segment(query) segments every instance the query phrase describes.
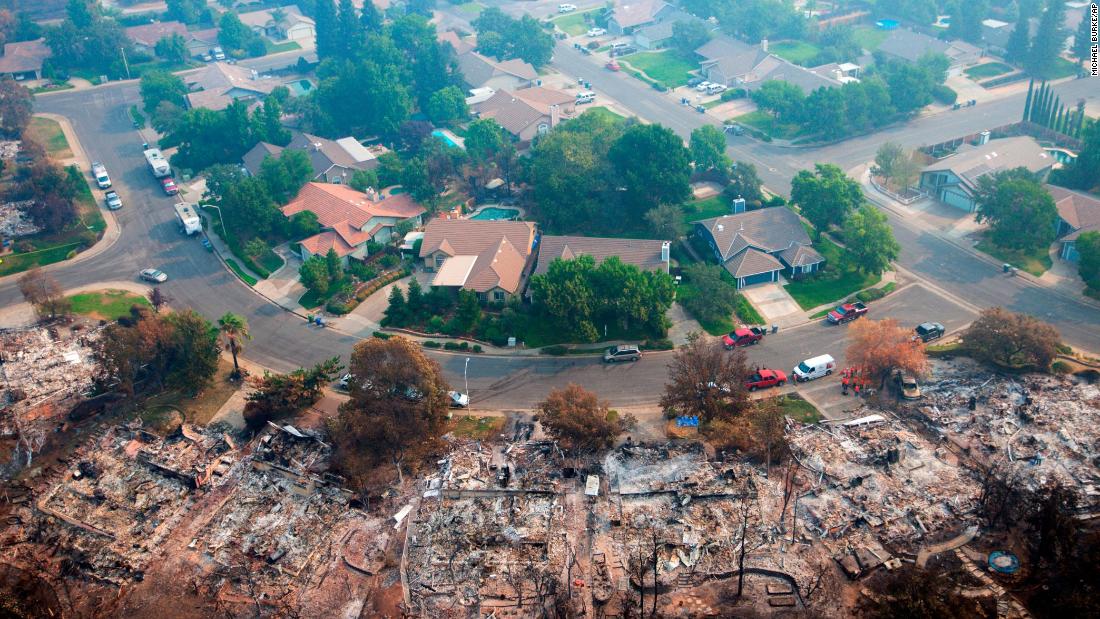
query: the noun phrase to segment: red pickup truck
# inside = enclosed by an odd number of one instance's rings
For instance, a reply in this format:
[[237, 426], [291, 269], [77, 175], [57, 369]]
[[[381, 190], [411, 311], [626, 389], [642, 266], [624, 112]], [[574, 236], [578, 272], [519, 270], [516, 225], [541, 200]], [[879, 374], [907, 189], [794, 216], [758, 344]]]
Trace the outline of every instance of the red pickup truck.
[[827, 315], [827, 319], [830, 323], [839, 324], [854, 320], [864, 315], [868, 312], [868, 308], [863, 302], [855, 302], [841, 304]]
[[745, 383], [746, 387], [749, 391], [755, 391], [758, 389], [764, 389], [772, 387], [781, 387], [786, 384], [787, 378], [785, 373], [778, 370], [764, 369], [760, 369], [748, 378]]
[[757, 343], [766, 335], [766, 330], [759, 327], [741, 327], [723, 336], [723, 343], [726, 349], [731, 349], [735, 347], [752, 345]]

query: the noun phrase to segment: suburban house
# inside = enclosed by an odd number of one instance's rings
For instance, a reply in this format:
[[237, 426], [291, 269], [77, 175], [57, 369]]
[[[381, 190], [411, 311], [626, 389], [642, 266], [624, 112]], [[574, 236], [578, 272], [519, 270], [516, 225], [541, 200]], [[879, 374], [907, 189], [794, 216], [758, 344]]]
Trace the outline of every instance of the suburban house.
[[36, 39], [34, 40], [3, 44], [3, 56], [0, 56], [0, 78], [9, 77], [14, 80], [41, 79], [44, 61], [52, 55], [50, 48], [46, 45], [44, 39]]
[[437, 42], [450, 44], [456, 56], [457, 57], [472, 51], [476, 48], [476, 36], [460, 37], [458, 33], [452, 30], [447, 31], [437, 33]]
[[211, 28], [202, 30], [190, 31], [185, 34], [185, 42], [188, 56], [195, 59], [198, 59], [209, 53], [213, 48], [219, 46], [217, 28]]
[[186, 96], [189, 108], [207, 108], [213, 110], [220, 110], [226, 108], [235, 100], [260, 100], [264, 98], [280, 85], [279, 81], [268, 78], [261, 78], [256, 71], [239, 65], [233, 65], [222, 62], [216, 62], [207, 66], [199, 72], [184, 78], [190, 92]]
[[1100, 232], [1100, 198], [1052, 185], [1044, 186], [1051, 195], [1058, 209], [1057, 238], [1060, 243], [1059, 256], [1066, 261], [1076, 261], [1080, 258], [1076, 248], [1076, 241], [1082, 233], [1092, 231]]
[[297, 5], [281, 6], [282, 17], [277, 22], [273, 14], [276, 9], [263, 10], [240, 14], [239, 19], [255, 33], [264, 36], [273, 41], [308, 41], [315, 38], [315, 23], [313, 19], [302, 14]]
[[380, 145], [365, 147], [352, 137], [348, 137], [332, 140], [300, 132], [293, 132], [291, 141], [285, 148], [264, 142], [260, 142], [246, 153], [242, 159], [243, 168], [251, 175], [258, 176], [264, 159], [268, 156], [278, 157], [285, 149], [297, 149], [305, 151], [311, 162], [315, 176], [311, 180], [336, 184], [346, 184], [357, 170], [370, 170], [378, 167], [378, 157], [389, 150]]
[[1013, 24], [995, 19], [986, 19], [982, 21], [982, 39], [987, 43], [990, 48], [1001, 50], [1005, 50], [1012, 31], [1014, 28]]
[[616, 0], [611, 16], [608, 20], [607, 30], [610, 34], [619, 36], [634, 33], [637, 29], [657, 23], [663, 14], [673, 10], [673, 7], [662, 0]]
[[696, 236], [708, 243], [718, 261], [736, 280], [737, 287], [741, 288], [755, 284], [779, 281], [780, 275], [796, 278], [817, 272], [823, 265], [825, 260], [811, 245], [811, 240], [797, 214], [785, 207], [772, 207], [722, 216], [694, 222]]
[[949, 70], [959, 71], [963, 67], [977, 63], [982, 58], [982, 49], [962, 40], [945, 41], [912, 30], [900, 29], [891, 30], [887, 37], [878, 48], [886, 57], [911, 62], [915, 62], [928, 53], [942, 53], [950, 60]]
[[473, 113], [480, 118], [492, 118], [503, 128], [523, 143], [528, 143], [536, 137], [547, 132], [561, 121], [572, 117], [575, 112], [575, 95], [561, 91], [540, 87], [533, 87], [515, 91], [499, 90], [483, 101], [473, 105]]
[[177, 21], [164, 21], [125, 28], [124, 32], [133, 44], [136, 51], [153, 54], [157, 43], [162, 39], [169, 38], [177, 34], [186, 39], [188, 35], [187, 27], [181, 22]]
[[543, 274], [547, 272], [552, 262], [557, 259], [571, 260], [584, 255], [592, 256], [598, 264], [609, 257], [616, 256], [625, 264], [633, 265], [643, 270], [669, 272], [670, 248], [670, 241], [638, 239], [605, 238], [574, 236], [548, 236], [540, 237], [535, 274]]
[[469, 88], [481, 88], [488, 87], [496, 90], [505, 89], [514, 90], [528, 87], [537, 79], [538, 75], [534, 67], [521, 59], [512, 59], [499, 61], [471, 50], [456, 56], [457, 63], [465, 82]]
[[955, 153], [925, 167], [921, 174], [919, 186], [921, 190], [942, 202], [973, 213], [977, 208], [974, 198], [979, 178], [985, 175], [1022, 167], [1045, 178], [1056, 160], [1031, 137], [1022, 136], [994, 140], [978, 145], [963, 144]]
[[534, 250], [537, 240], [536, 225], [531, 222], [492, 220], [444, 219], [436, 218], [427, 223], [419, 255], [426, 270], [436, 272], [430, 285], [465, 289], [475, 292], [482, 301], [500, 302], [522, 294], [534, 260]]
[[[669, 45], [673, 36], [673, 24], [680, 22], [698, 22], [706, 25], [706, 22], [677, 8], [670, 8], [660, 12], [657, 23], [639, 28], [634, 32], [634, 41], [638, 48], [649, 50], [657, 49]], [[714, 26], [708, 26], [709, 30]]]
[[306, 211], [314, 213], [323, 229], [320, 233], [300, 242], [302, 260], [307, 260], [314, 255], [324, 256], [332, 248], [346, 265], [349, 258], [362, 259], [368, 255], [368, 242], [387, 243], [392, 239], [394, 227], [398, 222], [411, 219], [418, 227], [426, 211], [406, 193], [383, 195], [371, 189], [366, 193], [356, 191], [344, 185], [310, 182], [303, 187], [292, 201], [282, 208], [283, 214], [288, 217]]
[[852, 67], [858, 72], [858, 65], [836, 65], [835, 69], [844, 68], [841, 76], [828, 65], [823, 65], [820, 71], [803, 68], [768, 52], [768, 40], [763, 40], [759, 46], [750, 45], [729, 37], [721, 36], [713, 39], [697, 49], [696, 53], [704, 59], [700, 62], [700, 72], [709, 81], [732, 87], [738, 87], [755, 90], [768, 80], [785, 81], [796, 85], [808, 93], [820, 87], [839, 86], [850, 78], [854, 79]]

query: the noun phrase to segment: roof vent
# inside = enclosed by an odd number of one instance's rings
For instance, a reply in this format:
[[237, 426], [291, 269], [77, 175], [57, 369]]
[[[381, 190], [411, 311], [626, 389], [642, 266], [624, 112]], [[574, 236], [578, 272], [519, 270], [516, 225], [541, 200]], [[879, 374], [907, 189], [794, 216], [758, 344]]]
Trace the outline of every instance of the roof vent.
[[719, 232], [723, 231], [724, 229], [724, 228], [723, 224], [719, 224], [716, 226], [716, 230]]

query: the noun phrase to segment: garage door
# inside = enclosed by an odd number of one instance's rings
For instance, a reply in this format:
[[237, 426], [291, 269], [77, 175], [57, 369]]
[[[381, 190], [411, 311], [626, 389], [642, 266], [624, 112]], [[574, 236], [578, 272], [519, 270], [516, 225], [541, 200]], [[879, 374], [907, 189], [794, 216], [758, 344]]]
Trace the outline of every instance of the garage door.
[[747, 277], [741, 278], [741, 287], [749, 286], [754, 284], [767, 283], [774, 281], [774, 272], [767, 272], [764, 273]]

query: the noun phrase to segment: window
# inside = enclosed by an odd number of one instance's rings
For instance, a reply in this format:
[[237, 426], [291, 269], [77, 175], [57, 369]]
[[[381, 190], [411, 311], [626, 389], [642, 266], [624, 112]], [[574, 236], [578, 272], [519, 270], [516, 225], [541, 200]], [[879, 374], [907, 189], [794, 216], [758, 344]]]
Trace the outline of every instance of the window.
[[503, 302], [505, 299], [505, 293], [499, 290], [493, 291], [493, 300], [496, 302]]
[[446, 256], [442, 255], [438, 255], [436, 256], [435, 257], [435, 266], [437, 269], [440, 268], [445, 261], [446, 260]]

